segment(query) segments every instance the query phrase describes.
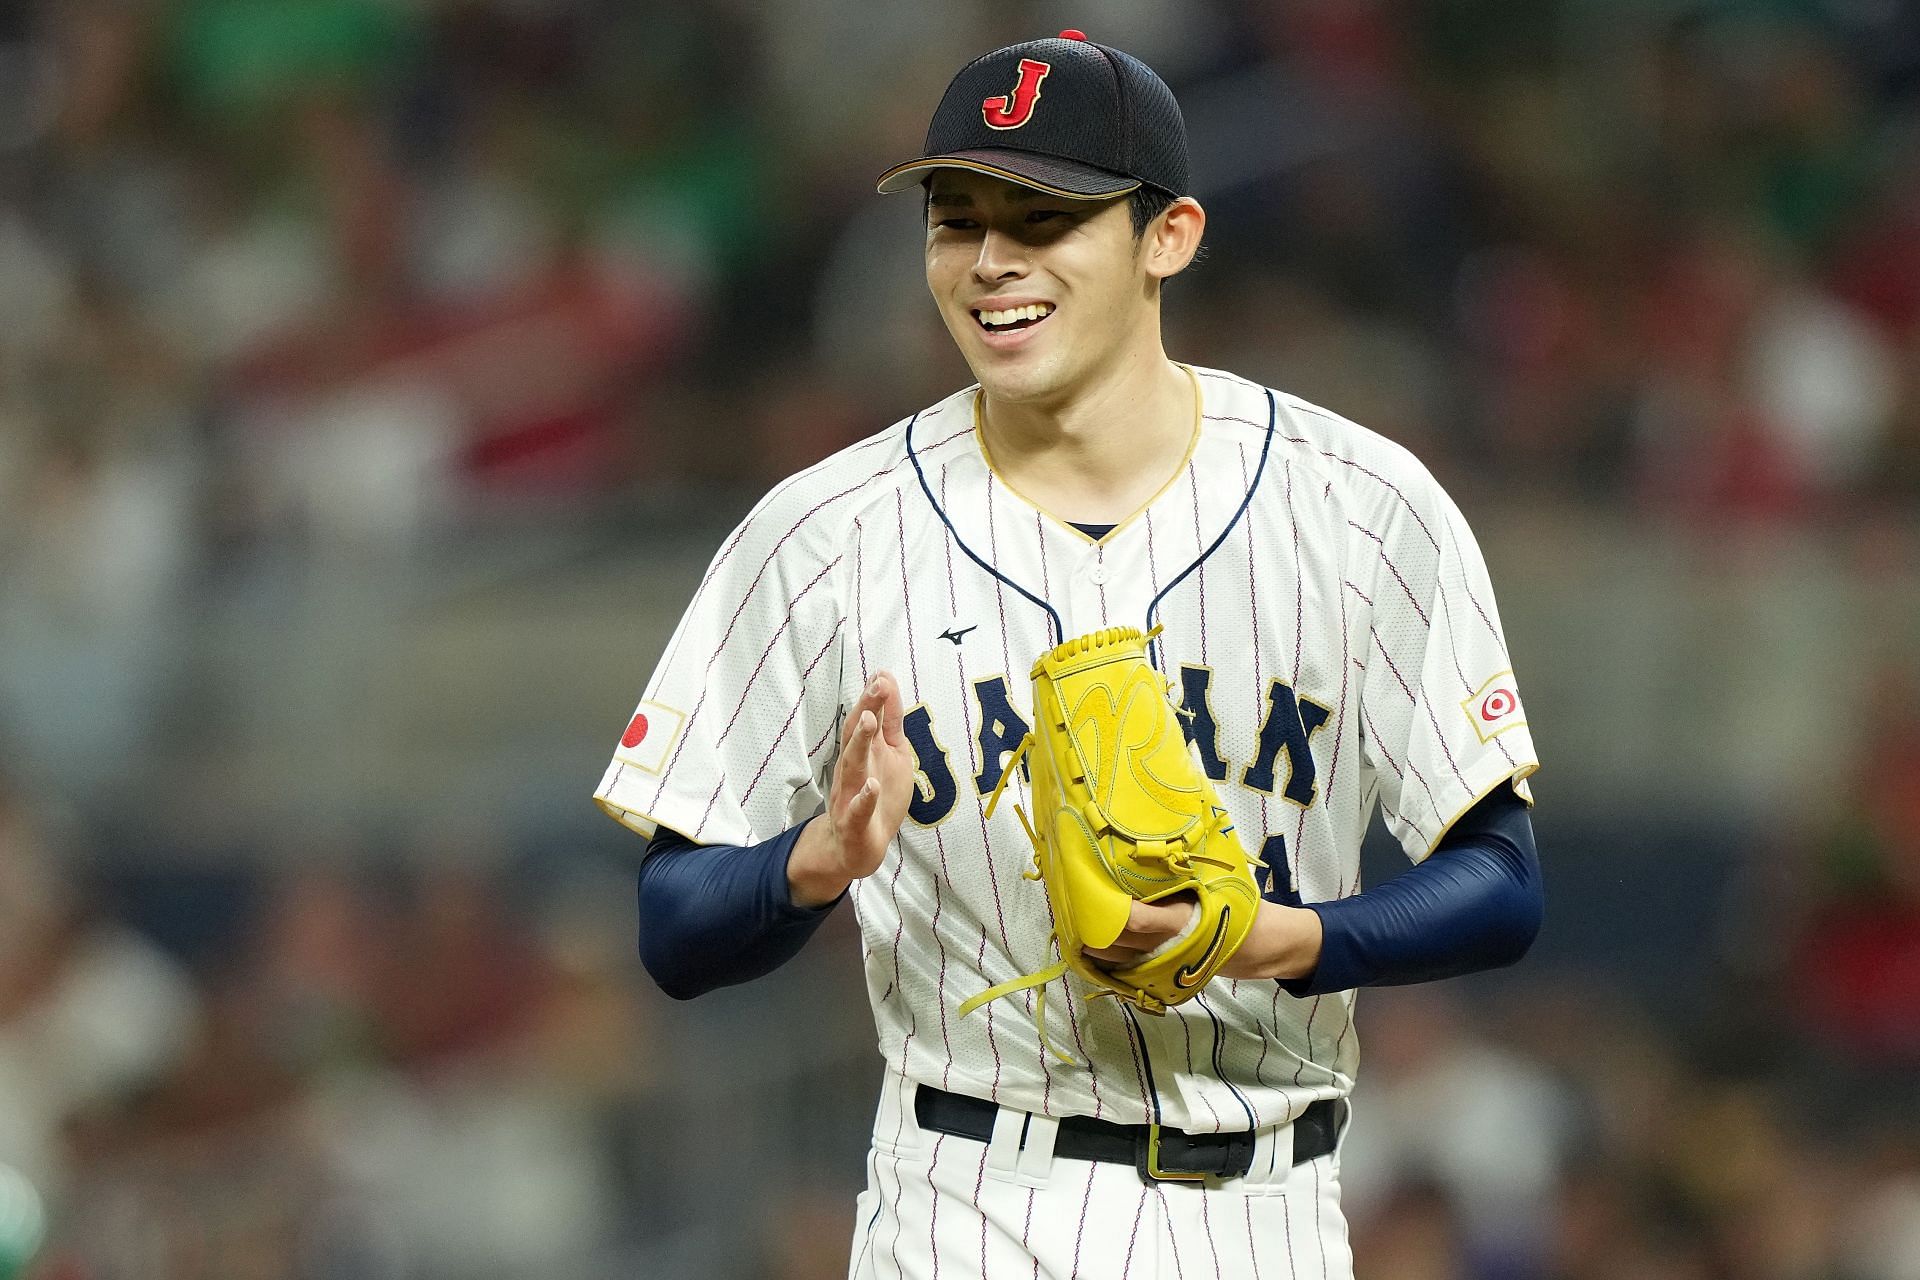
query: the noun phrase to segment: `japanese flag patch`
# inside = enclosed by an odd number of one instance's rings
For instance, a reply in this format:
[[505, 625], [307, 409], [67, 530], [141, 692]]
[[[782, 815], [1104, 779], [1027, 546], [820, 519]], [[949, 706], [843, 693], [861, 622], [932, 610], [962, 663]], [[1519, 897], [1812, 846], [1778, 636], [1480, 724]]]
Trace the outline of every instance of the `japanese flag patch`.
[[618, 761], [652, 774], [660, 773], [684, 722], [684, 714], [670, 707], [652, 701], [642, 701], [622, 734], [615, 757]]
[[1494, 675], [1460, 705], [1483, 743], [1512, 728], [1526, 724], [1525, 714], [1518, 697], [1513, 674], [1509, 669]]

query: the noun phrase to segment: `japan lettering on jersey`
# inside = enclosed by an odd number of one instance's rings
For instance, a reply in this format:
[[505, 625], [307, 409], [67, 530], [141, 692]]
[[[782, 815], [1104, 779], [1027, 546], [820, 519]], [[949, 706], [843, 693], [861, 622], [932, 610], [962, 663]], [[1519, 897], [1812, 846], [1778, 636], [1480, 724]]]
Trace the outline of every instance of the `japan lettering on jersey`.
[[1032, 992], [960, 1020], [961, 1000], [1048, 963], [1051, 922], [1044, 888], [1023, 878], [1033, 854], [1010, 804], [985, 817], [985, 802], [1030, 719], [1030, 666], [1058, 641], [1107, 625], [1163, 626], [1152, 653], [1182, 704], [1194, 748], [1247, 846], [1272, 868], [1264, 891], [1277, 902], [1326, 901], [1359, 892], [1359, 845], [1375, 805], [1411, 859], [1425, 858], [1459, 814], [1508, 778], [1520, 788], [1537, 763], [1481, 554], [1458, 510], [1407, 450], [1316, 406], [1217, 371], [1194, 369], [1196, 428], [1188, 459], [1144, 509], [1097, 541], [1029, 504], [995, 473], [977, 429], [977, 388], [965, 390], [781, 483], [724, 542], [652, 678], [595, 796], [605, 810], [644, 835], [662, 824], [702, 843], [758, 843], [822, 810], [843, 714], [876, 669], [898, 675], [920, 775], [908, 819], [881, 869], [852, 888], [881, 1052], [906, 1077], [1026, 1110], [1221, 1131], [1284, 1123], [1315, 1099], [1346, 1094], [1356, 1060], [1351, 993], [1296, 999], [1271, 982], [1221, 980], [1163, 1017], [1130, 1018], [1115, 1000], [1048, 999], [1048, 1035], [1078, 1060], [1065, 1064], [1042, 1049], [1032, 1021]]

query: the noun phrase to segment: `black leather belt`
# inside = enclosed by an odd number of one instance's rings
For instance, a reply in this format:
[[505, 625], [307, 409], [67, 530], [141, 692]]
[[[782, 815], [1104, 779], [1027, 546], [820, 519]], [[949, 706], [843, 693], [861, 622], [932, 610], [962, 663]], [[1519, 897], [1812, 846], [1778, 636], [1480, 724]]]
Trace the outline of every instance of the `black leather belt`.
[[[1065, 1158], [1135, 1165], [1144, 1180], [1158, 1181], [1240, 1177], [1250, 1172], [1255, 1146], [1252, 1132], [1195, 1133], [1146, 1124], [1128, 1125], [1080, 1115], [1060, 1119], [1052, 1154]], [[988, 1101], [919, 1084], [915, 1092], [914, 1113], [921, 1128], [984, 1142], [991, 1140], [999, 1107]], [[1311, 1104], [1293, 1123], [1293, 1163], [1297, 1165], [1334, 1151], [1345, 1114], [1344, 1100], [1322, 1100]]]

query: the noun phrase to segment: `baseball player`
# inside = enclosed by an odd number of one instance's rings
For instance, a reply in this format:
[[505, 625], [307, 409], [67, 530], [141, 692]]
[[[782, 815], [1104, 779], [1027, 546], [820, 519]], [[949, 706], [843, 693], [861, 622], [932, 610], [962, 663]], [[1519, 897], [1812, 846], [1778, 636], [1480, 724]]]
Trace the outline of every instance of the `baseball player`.
[[[1196, 254], [1206, 216], [1189, 191], [1186, 132], [1172, 93], [1140, 60], [1071, 32], [989, 52], [956, 74], [933, 116], [925, 154], [884, 173], [879, 190], [924, 193], [927, 287], [978, 382], [782, 482], [722, 544], [630, 721], [595, 796], [606, 812], [651, 840], [640, 874], [641, 955], [661, 987], [682, 998], [776, 969], [844, 899], [856, 914], [885, 1079], [852, 1243], [851, 1276], [1343, 1277], [1352, 1269], [1338, 1195], [1338, 1142], [1356, 1066], [1355, 989], [1433, 979], [1514, 962], [1536, 934], [1543, 904], [1524, 781], [1537, 764], [1481, 555], [1460, 513], [1411, 454], [1335, 413], [1228, 373], [1169, 360], [1161, 344], [1159, 292]], [[1047, 967], [1053, 922], [1018, 815], [986, 803], [1032, 720], [1029, 666], [1069, 638], [1119, 624], [1146, 630], [1194, 753], [1263, 879], [1252, 932], [1198, 997], [1151, 1017], [1062, 976], [1043, 1003], [1017, 980]], [[1180, 936], [1193, 908], [1171, 900], [1139, 906], [1102, 959], [1119, 965]], [[1415, 865], [1362, 893], [1358, 849], [1376, 805]], [[1005, 983], [1015, 992], [962, 1018], [959, 1005]]]

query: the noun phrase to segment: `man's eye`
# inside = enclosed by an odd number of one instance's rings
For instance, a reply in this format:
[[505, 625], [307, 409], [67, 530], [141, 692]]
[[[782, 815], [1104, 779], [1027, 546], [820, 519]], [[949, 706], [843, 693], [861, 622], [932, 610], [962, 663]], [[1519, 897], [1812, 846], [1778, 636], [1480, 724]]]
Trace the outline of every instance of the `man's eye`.
[[971, 229], [975, 224], [971, 219], [961, 218], [947, 218], [938, 220], [934, 223], [934, 227], [956, 230], [964, 230]]
[[1028, 212], [1027, 219], [1028, 223], [1037, 223], [1057, 219], [1067, 218], [1071, 216], [1066, 210], [1035, 209]]

